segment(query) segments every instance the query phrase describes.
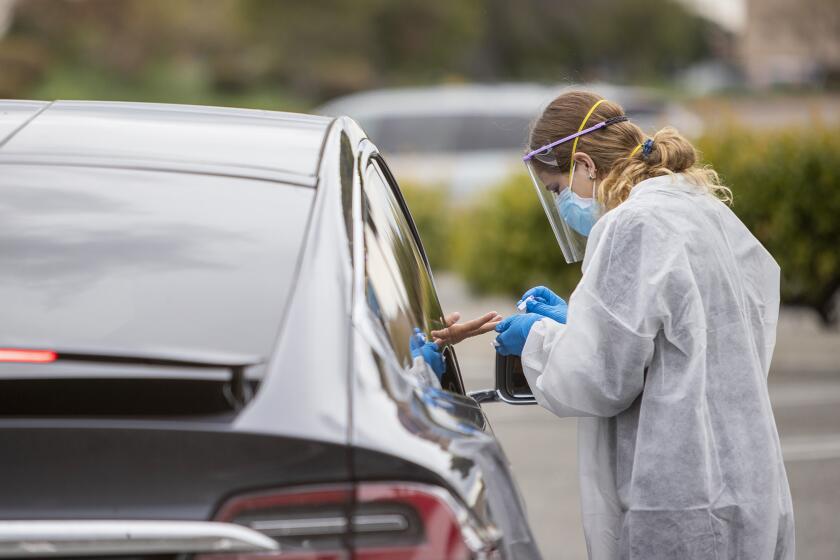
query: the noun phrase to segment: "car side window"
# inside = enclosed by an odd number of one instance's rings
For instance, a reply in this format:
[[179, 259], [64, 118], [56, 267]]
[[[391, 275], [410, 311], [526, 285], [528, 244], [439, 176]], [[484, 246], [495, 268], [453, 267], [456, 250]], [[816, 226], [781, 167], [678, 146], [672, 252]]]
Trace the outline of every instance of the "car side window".
[[411, 294], [413, 287], [406, 282], [414, 268], [413, 257], [405, 249], [405, 242], [389, 197], [389, 187], [376, 167], [369, 165], [365, 173], [363, 195], [363, 204], [365, 211], [364, 236], [365, 236], [367, 297], [371, 309], [382, 319], [398, 357], [404, 367], [410, 367], [412, 360], [409, 347], [409, 338], [416, 326], [424, 330], [422, 310], [412, 302], [416, 300]]
[[[409, 338], [416, 326], [428, 335], [429, 331], [442, 327], [441, 312], [432, 283], [410, 225], [386, 177], [377, 162], [373, 161], [367, 167], [364, 178], [363, 203], [365, 210], [365, 236], [366, 252], [367, 296], [370, 307], [383, 321], [398, 357], [407, 368], [411, 363]], [[451, 371], [444, 375], [444, 388], [460, 387], [460, 382], [447, 383], [447, 377], [454, 377]], [[452, 370], [451, 360], [447, 360], [448, 369]]]

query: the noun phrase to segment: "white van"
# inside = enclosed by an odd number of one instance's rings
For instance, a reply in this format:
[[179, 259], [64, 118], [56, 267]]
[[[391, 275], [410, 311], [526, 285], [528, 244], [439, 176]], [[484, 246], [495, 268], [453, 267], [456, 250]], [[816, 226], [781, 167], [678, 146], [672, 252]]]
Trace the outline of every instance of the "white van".
[[699, 118], [678, 105], [668, 102], [651, 90], [595, 83], [573, 86], [553, 86], [529, 83], [491, 85], [465, 84], [367, 91], [338, 98], [320, 107], [316, 112], [327, 115], [348, 115], [357, 120], [386, 156], [399, 181], [405, 183], [442, 185], [448, 188], [454, 198], [459, 199], [498, 183], [511, 173], [521, 171], [521, 160], [531, 122], [554, 97], [569, 89], [587, 89], [620, 103], [631, 118], [645, 130], [654, 130], [666, 124], [674, 126], [691, 137], [701, 132]]

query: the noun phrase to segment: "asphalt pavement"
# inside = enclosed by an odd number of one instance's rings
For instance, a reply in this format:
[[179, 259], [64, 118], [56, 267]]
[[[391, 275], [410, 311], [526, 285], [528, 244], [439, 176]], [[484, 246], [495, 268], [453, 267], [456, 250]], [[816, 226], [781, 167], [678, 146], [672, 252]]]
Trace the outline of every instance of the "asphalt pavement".
[[[776, 347], [769, 377], [770, 394], [779, 431], [794, 503], [796, 522], [797, 556], [799, 560], [831, 560], [840, 558], [840, 398], [840, 330], [828, 331], [821, 328], [814, 315], [807, 311], [782, 309]], [[586, 558], [580, 519], [577, 483], [576, 419], [559, 419], [538, 406], [516, 406], [489, 403], [484, 409], [512, 464], [513, 470], [526, 502], [531, 523], [545, 559], [573, 560]], [[448, 274], [438, 274], [436, 281], [445, 312], [460, 311], [465, 319], [493, 310], [505, 315], [516, 312], [511, 298], [477, 298], [470, 295], [459, 277]], [[491, 346], [492, 334], [487, 334], [458, 344], [456, 350], [467, 390], [490, 388], [493, 383], [494, 351]]]

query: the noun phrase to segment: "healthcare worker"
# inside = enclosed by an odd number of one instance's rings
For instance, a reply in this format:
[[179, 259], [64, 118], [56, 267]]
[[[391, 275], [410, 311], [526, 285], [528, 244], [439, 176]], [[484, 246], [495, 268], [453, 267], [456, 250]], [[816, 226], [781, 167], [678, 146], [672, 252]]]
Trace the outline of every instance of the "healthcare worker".
[[521, 355], [524, 372], [539, 404], [560, 417], [580, 417], [578, 447], [583, 525], [591, 559], [794, 559], [794, 526], [791, 499], [766, 381], [775, 341], [779, 304], [779, 266], [724, 203], [731, 195], [711, 169], [698, 166], [695, 148], [672, 128], [665, 128], [649, 139], [625, 116], [620, 106], [587, 92], [569, 92], [553, 100], [534, 124], [525, 161], [566, 260], [583, 259], [583, 276], [567, 303], [543, 286], [524, 294], [529, 312], [507, 318], [497, 326], [498, 353]]

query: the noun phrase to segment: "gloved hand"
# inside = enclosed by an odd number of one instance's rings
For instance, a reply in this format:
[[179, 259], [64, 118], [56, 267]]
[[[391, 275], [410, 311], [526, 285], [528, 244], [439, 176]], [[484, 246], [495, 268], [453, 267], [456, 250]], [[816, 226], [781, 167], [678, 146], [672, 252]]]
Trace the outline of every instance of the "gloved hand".
[[446, 369], [445, 360], [437, 344], [432, 341], [426, 342], [426, 337], [420, 328], [415, 327], [413, 335], [410, 338], [410, 351], [413, 358], [422, 357], [426, 363], [430, 366], [439, 379], [441, 379]]
[[527, 313], [510, 316], [497, 325], [495, 330], [500, 333], [496, 338], [496, 352], [503, 356], [512, 355], [521, 355], [525, 343], [528, 335], [534, 323], [544, 318], [544, 316], [534, 313]]
[[529, 313], [536, 313], [545, 317], [548, 317], [560, 323], [566, 323], [568, 306], [567, 302], [548, 288], [543, 286], [537, 286], [525, 292], [517, 305], [518, 306], [525, 302], [525, 310]]

